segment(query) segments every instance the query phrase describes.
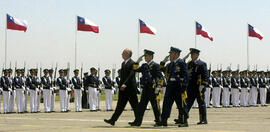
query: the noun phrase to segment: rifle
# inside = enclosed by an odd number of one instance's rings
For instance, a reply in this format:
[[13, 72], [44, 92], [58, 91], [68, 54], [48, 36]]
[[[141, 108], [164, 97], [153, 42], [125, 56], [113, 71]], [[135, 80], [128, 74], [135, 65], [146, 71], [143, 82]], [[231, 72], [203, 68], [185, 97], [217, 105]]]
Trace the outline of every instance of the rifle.
[[15, 65], [14, 78], [16, 75], [17, 65], [17, 61], [16, 60]]
[[24, 73], [25, 75], [26, 63], [24, 61], [24, 66], [23, 70], [24, 70], [23, 76], [25, 76]]
[[39, 76], [41, 80], [42, 74], [42, 64], [40, 62], [40, 75]]
[[70, 63], [68, 61], [67, 66], [67, 78], [69, 81], [70, 73]]
[[81, 63], [81, 71], [80, 78], [83, 79], [83, 63]]
[[112, 80], [116, 79], [115, 78], [116, 68], [114, 67], [116, 67], [114, 63], [112, 71]]
[[2, 77], [4, 75], [4, 71], [3, 73], [4, 69], [4, 65], [6, 64], [3, 63], [2, 71], [1, 75]]
[[54, 79], [56, 79], [57, 70], [58, 64], [57, 62], [56, 64], [54, 76]]

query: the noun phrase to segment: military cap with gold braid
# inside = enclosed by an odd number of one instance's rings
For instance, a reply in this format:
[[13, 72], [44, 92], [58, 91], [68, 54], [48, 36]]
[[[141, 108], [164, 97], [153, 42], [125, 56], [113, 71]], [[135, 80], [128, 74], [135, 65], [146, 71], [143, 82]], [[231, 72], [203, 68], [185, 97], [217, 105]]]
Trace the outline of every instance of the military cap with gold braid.
[[103, 72], [107, 73], [111, 73], [112, 72], [108, 69], [107, 69]]
[[[154, 52], [150, 50], [144, 49], [144, 56], [151, 55], [155, 54], [154, 53]], [[139, 63], [137, 61], [133, 66], [133, 70], [137, 70], [139, 67]], [[143, 57], [142, 55], [141, 57]]]
[[32, 73], [36, 70], [34, 69], [33, 69], [28, 70]]
[[74, 72], [79, 72], [79, 69], [76, 69], [72, 72], [76, 73]]
[[174, 47], [170, 47], [170, 49], [169, 53], [180, 53], [182, 51], [178, 48]]
[[3, 72], [9, 72], [9, 70], [7, 69], [3, 69]]
[[97, 69], [93, 67], [89, 69], [91, 70], [89, 71], [95, 71]]
[[57, 72], [62, 73], [65, 71], [62, 69], [61, 69]]
[[8, 69], [9, 74], [10, 73], [14, 71], [10, 68], [11, 69]]
[[144, 55], [153, 55], [155, 53], [153, 51], [145, 49], [144, 51]]
[[21, 73], [21, 70], [20, 69], [16, 69], [16, 73]]
[[190, 48], [190, 53], [193, 54], [191, 53], [195, 53], [199, 54], [200, 52], [201, 51], [195, 48]]
[[43, 71], [44, 73], [48, 73], [50, 71], [48, 69], [44, 69]]

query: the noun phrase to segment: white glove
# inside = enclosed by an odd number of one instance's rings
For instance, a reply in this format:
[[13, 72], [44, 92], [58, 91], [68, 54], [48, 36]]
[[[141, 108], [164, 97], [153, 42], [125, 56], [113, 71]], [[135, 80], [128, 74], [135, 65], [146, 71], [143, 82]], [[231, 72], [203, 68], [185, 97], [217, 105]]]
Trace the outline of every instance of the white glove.
[[199, 91], [202, 92], [202, 91], [205, 87], [206, 86], [200, 85], [199, 87]]
[[143, 60], [144, 55], [140, 56], [136, 62], [139, 63]]
[[88, 93], [88, 90], [86, 90], [86, 93]]
[[155, 94], [158, 94], [160, 90], [160, 87], [159, 86], [155, 88]]
[[81, 88], [81, 91], [84, 91], [84, 88]]
[[117, 91], [116, 90], [113, 86], [112, 89], [113, 91]]
[[167, 55], [169, 56], [166, 56], [162, 62], [167, 63], [165, 62], [169, 61], [169, 57], [171, 56]]

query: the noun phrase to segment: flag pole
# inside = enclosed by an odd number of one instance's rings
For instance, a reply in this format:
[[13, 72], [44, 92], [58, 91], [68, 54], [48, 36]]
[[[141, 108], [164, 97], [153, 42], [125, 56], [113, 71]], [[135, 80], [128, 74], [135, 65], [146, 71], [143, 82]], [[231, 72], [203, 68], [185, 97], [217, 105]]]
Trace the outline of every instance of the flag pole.
[[4, 66], [6, 70], [7, 66], [7, 20], [6, 18], [6, 22], [5, 33], [5, 66]]
[[140, 22], [139, 20], [138, 27], [138, 39], [137, 52], [137, 56], [139, 59], [139, 50], [140, 36]]
[[[139, 50], [140, 36], [140, 20], [139, 18], [138, 29], [138, 41], [137, 52], [137, 56], [139, 59], [139, 51], [141, 50]], [[139, 76], [140, 76], [138, 72], [137, 75], [137, 79], [138, 83], [140, 79]], [[140, 83], [139, 86], [140, 88]]]
[[247, 28], [248, 26], [247, 31], [247, 70], [249, 70], [249, 27], [247, 22]]
[[77, 67], [77, 14], [75, 17], [75, 70]]
[[197, 48], [197, 40], [196, 35], [197, 37], [196, 32], [196, 20], [195, 22], [195, 48]]

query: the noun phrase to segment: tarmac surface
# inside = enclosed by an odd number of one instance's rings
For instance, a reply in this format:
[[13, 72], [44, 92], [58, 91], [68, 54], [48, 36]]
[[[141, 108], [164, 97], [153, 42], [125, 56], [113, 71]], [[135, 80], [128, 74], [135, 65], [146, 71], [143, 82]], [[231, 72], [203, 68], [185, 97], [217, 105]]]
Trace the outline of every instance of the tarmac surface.
[[[92, 112], [84, 108], [83, 112], [74, 112], [74, 103], [71, 103], [71, 112], [67, 113], [60, 113], [59, 110], [60, 105], [59, 102], [56, 102], [56, 113], [43, 113], [43, 104], [41, 104], [41, 113], [11, 114], [0, 114], [0, 132], [34, 132], [38, 131], [45, 132], [112, 132], [127, 131], [132, 132], [137, 131], [150, 132], [154, 131], [163, 132], [229, 132], [270, 132], [270, 107], [250, 107], [228, 108], [207, 108], [208, 118], [208, 125], [197, 125], [198, 119], [199, 121], [198, 109], [192, 109], [190, 113], [189, 123], [189, 127], [185, 128], [178, 128], [178, 126], [174, 124], [173, 120], [177, 117], [178, 113], [174, 103], [173, 109], [171, 116], [168, 121], [168, 127], [154, 127], [154, 116], [152, 110], [147, 110], [141, 127], [130, 127], [127, 123], [134, 120], [134, 116], [131, 110], [129, 105], [127, 105], [127, 111], [124, 111], [119, 119], [113, 127], [103, 122], [104, 119], [109, 119], [113, 112], [109, 112], [105, 111], [105, 103], [103, 100], [101, 103], [101, 109], [104, 111]], [[114, 108], [116, 104], [116, 101], [114, 101], [113, 106]]]

